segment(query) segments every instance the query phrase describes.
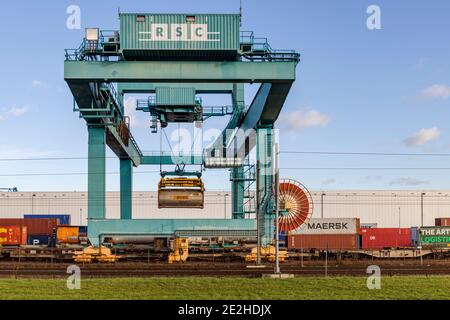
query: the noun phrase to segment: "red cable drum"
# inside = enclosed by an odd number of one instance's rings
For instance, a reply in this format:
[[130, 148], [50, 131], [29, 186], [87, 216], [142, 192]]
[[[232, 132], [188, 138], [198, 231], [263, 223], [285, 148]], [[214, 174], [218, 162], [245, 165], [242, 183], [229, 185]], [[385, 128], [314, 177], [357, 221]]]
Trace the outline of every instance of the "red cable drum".
[[287, 179], [280, 182], [279, 187], [279, 198], [280, 210], [285, 214], [279, 217], [279, 228], [280, 232], [287, 232], [295, 230], [299, 228], [310, 220], [313, 210], [313, 201], [311, 195], [304, 185], [297, 181], [289, 179]]

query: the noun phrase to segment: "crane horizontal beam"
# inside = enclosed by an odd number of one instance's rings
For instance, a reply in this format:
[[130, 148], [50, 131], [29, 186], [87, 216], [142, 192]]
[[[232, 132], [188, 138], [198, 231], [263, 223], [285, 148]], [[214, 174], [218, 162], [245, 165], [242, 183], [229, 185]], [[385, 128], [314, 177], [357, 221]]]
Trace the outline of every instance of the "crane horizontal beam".
[[176, 156], [173, 155], [147, 155], [141, 157], [140, 164], [143, 165], [175, 165], [179, 164], [192, 165], [201, 165], [204, 163], [203, 156], [201, 155]]
[[213, 62], [147, 61], [92, 62], [84, 61], [65, 61], [64, 65], [65, 71], [65, 80], [69, 82], [75, 81], [100, 82], [155, 82], [159, 83], [166, 82], [194, 83], [198, 82], [209, 83], [207, 82], [228, 83], [260, 83], [291, 82], [295, 81], [295, 72], [296, 62]]
[[[148, 94], [155, 93], [157, 87], [162, 87], [177, 88], [182, 87], [186, 87], [186, 83], [139, 83], [118, 83], [118, 90], [119, 94]], [[227, 83], [190, 83], [189, 86], [195, 88], [197, 94], [223, 94], [232, 93], [233, 89], [233, 84]]]

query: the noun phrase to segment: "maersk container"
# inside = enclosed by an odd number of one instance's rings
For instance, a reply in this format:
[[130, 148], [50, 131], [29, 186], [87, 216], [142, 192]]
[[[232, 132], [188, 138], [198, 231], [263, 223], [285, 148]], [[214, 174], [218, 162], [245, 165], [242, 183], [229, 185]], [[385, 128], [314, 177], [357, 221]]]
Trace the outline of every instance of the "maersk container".
[[57, 219], [58, 225], [70, 225], [71, 223], [71, 216], [66, 214], [25, 214], [24, 217], [26, 219]]
[[339, 250], [343, 251], [348, 250], [358, 250], [360, 246], [359, 238], [361, 237], [357, 234], [341, 234], [337, 235], [323, 234], [305, 234], [301, 235], [288, 235], [288, 249], [293, 250], [299, 250], [308, 251], [313, 249], [320, 250]]
[[195, 106], [196, 89], [192, 87], [181, 87], [177, 88], [163, 87], [157, 87], [156, 90], [156, 106]]
[[291, 232], [292, 235], [329, 235], [360, 234], [360, 218], [334, 218], [316, 219], [312, 218], [305, 225], [298, 229]]
[[126, 60], [199, 60], [229, 61], [237, 60], [240, 47], [240, 15], [236, 14], [127, 14], [120, 14], [120, 44], [123, 55]]

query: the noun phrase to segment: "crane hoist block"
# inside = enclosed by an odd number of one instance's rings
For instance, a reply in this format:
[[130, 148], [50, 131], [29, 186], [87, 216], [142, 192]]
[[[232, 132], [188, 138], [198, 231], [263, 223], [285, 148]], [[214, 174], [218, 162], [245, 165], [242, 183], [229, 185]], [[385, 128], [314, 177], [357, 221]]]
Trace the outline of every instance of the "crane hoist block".
[[159, 184], [158, 191], [158, 208], [185, 208], [204, 209], [204, 184], [200, 178], [193, 178], [179, 177], [173, 178], [169, 177], [167, 178], [162, 178]]

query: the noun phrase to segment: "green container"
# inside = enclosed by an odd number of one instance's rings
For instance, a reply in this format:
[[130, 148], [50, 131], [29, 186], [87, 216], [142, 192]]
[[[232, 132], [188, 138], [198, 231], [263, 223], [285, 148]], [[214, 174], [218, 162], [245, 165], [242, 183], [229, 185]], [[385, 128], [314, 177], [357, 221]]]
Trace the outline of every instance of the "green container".
[[235, 14], [120, 14], [120, 37], [121, 49], [126, 60], [210, 60], [215, 61], [228, 60], [237, 60], [240, 47], [240, 16]]
[[195, 100], [196, 92], [195, 88], [185, 87], [174, 88], [168, 87], [160, 87], [156, 89], [156, 106], [195, 106], [196, 102]]
[[422, 247], [450, 247], [450, 227], [426, 227], [420, 229], [420, 242]]

